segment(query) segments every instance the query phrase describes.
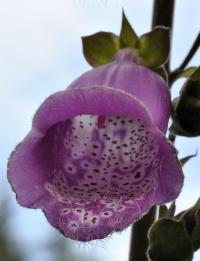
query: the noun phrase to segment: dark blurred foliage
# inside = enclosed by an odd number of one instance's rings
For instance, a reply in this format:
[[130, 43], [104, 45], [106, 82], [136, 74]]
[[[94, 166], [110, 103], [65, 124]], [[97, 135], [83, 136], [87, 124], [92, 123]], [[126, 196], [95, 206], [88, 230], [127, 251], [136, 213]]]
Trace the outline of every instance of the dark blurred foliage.
[[3, 261], [26, 261], [25, 255], [23, 253], [13, 240], [10, 233], [8, 233], [9, 229], [9, 222], [10, 210], [9, 206], [6, 201], [1, 201], [0, 208], [0, 260]]
[[[44, 261], [40, 256], [44, 252], [48, 254], [48, 261], [89, 261], [93, 259], [88, 256], [79, 254], [77, 250], [72, 246], [72, 242], [68, 239], [65, 238], [60, 234], [56, 231], [52, 230], [49, 234], [51, 235], [46, 239], [42, 238], [42, 242], [46, 243], [39, 243], [38, 246], [34, 246], [30, 247], [30, 251], [27, 251], [24, 247], [21, 242], [20, 235], [15, 235], [12, 238], [12, 234], [11, 225], [12, 221], [10, 217], [14, 214], [14, 210], [9, 206], [9, 201], [1, 198], [0, 205], [0, 261], [24, 261], [35, 260], [33, 257], [35, 249], [37, 249], [37, 257], [40, 259], [37, 261]], [[96, 261], [99, 260], [95, 257]], [[15, 233], [15, 231], [12, 232]]]

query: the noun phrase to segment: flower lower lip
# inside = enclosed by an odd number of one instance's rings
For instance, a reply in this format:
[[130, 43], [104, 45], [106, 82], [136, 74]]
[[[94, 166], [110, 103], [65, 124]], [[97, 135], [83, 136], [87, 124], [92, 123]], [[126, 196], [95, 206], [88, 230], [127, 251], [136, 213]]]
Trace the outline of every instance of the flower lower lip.
[[[103, 224], [119, 215], [119, 213], [126, 213], [137, 206], [137, 201], [156, 188], [159, 171], [159, 147], [153, 135], [146, 129], [144, 124], [139, 120], [129, 118], [125, 116], [100, 116], [82, 115], [66, 121], [59, 123], [51, 128], [45, 138], [48, 143], [43, 145], [48, 147], [49, 167], [49, 171], [52, 173], [50, 179], [46, 183], [45, 188], [51, 196], [65, 206], [61, 207], [62, 219], [73, 223], [73, 227], [68, 226], [68, 230], [78, 231], [85, 226], [89, 226], [94, 229], [99, 224]], [[90, 217], [81, 218], [84, 213], [89, 211]], [[74, 214], [73, 209], [79, 208], [82, 212]], [[51, 140], [51, 146], [48, 145]], [[104, 128], [101, 127], [103, 122]], [[153, 163], [157, 161], [158, 164]]]

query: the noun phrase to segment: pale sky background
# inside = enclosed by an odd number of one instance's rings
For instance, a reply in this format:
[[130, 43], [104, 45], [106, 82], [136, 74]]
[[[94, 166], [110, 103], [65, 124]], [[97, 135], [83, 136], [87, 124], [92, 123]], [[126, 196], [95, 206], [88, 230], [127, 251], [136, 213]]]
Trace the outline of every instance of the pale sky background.
[[[150, 30], [153, 0], [41, 0], [0, 0], [0, 128], [1, 132], [0, 141], [0, 198], [6, 196], [12, 207], [12, 226], [10, 232], [15, 240], [21, 244], [27, 251], [32, 253], [28, 261], [45, 261], [49, 253], [38, 251], [40, 243], [45, 241], [55, 230], [49, 225], [40, 210], [32, 210], [23, 208], [16, 204], [14, 195], [6, 179], [6, 167], [8, 156], [15, 146], [25, 135], [30, 129], [32, 116], [42, 101], [51, 94], [65, 88], [71, 81], [90, 68], [82, 56], [81, 36], [91, 34], [101, 30], [119, 33], [120, 29], [122, 8], [123, 7], [129, 20], [139, 35]], [[174, 27], [172, 47], [172, 68], [178, 66], [189, 49], [200, 28], [200, 20], [199, 16], [200, 4], [199, 0], [177, 0], [175, 12]], [[102, 241], [84, 244], [73, 242], [73, 246], [77, 251], [87, 254], [95, 259], [99, 257], [105, 261], [127, 261], [128, 256], [130, 228], [123, 232], [112, 236]], [[193, 205], [200, 194], [200, 154], [188, 163], [184, 169], [185, 175], [185, 185], [178, 202], [178, 211]], [[193, 153], [198, 149], [200, 153], [200, 138], [178, 138], [176, 143], [181, 157]], [[184, 80], [179, 80], [173, 87], [173, 96], [177, 95]], [[200, 52], [199, 50], [190, 65], [198, 65], [200, 60]], [[200, 260], [199, 252], [194, 259], [196, 261]]]

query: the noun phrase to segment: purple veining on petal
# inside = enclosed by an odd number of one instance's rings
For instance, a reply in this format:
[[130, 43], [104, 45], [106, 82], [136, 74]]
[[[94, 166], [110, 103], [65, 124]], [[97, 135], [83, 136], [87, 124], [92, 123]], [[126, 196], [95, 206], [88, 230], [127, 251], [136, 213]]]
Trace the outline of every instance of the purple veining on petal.
[[170, 94], [169, 89], [167, 85], [162, 78], [151, 70], [141, 65], [135, 63], [135, 54], [131, 51], [133, 50], [125, 49], [117, 53], [116, 57], [111, 63], [98, 67], [87, 72], [82, 75], [69, 86], [69, 88], [82, 88], [82, 87], [98, 85], [103, 86], [109, 86], [114, 88], [123, 90], [128, 93], [134, 96], [141, 101], [149, 111], [152, 117], [154, 124], [164, 132], [166, 131], [171, 110]]

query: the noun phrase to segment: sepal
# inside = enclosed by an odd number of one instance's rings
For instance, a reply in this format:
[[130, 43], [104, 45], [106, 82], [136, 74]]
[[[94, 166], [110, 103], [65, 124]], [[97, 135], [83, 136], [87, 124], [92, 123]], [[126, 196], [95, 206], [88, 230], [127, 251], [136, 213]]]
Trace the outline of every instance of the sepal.
[[149, 260], [154, 261], [175, 261], [179, 260], [186, 261], [191, 261], [193, 256], [193, 251], [192, 244], [184, 225], [184, 222], [168, 218], [162, 218], [153, 224], [150, 230], [148, 235], [149, 241], [149, 247], [148, 252]]
[[112, 33], [108, 32], [99, 32], [89, 36], [82, 37], [83, 52], [85, 57], [87, 61], [92, 67], [96, 67], [110, 62], [113, 58], [119, 49], [120, 47], [119, 41], [119, 37], [116, 35]]
[[173, 111], [172, 116], [173, 122], [171, 128], [170, 126], [170, 131], [175, 134], [178, 135], [192, 137], [199, 136], [200, 134], [200, 67], [195, 70], [195, 71], [189, 78], [188, 80], [183, 87], [181, 91], [180, 96], [176, 98], [173, 102]]

